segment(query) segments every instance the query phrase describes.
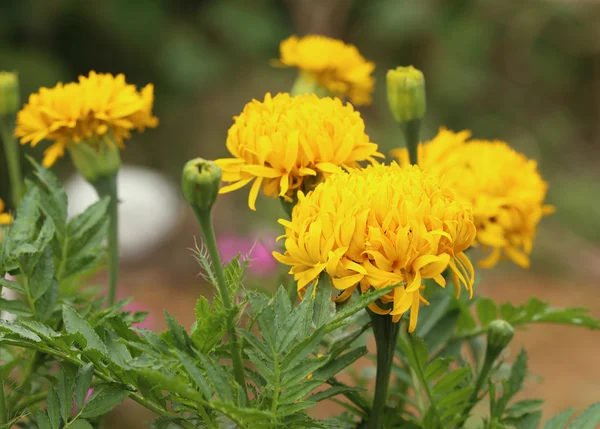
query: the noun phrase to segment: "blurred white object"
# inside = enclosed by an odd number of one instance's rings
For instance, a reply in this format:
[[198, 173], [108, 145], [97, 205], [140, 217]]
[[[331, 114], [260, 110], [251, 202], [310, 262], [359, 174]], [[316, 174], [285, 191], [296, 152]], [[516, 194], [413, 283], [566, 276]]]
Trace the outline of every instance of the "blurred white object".
[[[183, 213], [183, 201], [180, 195], [180, 190], [158, 172], [147, 168], [122, 165], [118, 176], [119, 212], [119, 233], [120, 255], [122, 259], [132, 260], [139, 259], [150, 253], [166, 240], [177, 225]], [[65, 187], [69, 201], [68, 214], [70, 218], [82, 212], [90, 205], [97, 201], [98, 197], [93, 187], [77, 173], [66, 183]]]

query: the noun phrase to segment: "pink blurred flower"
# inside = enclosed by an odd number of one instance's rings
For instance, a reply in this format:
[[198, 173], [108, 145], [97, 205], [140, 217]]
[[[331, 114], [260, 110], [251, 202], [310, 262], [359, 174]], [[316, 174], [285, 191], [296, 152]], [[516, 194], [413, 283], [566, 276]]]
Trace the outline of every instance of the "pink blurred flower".
[[272, 275], [276, 270], [278, 265], [271, 253], [275, 248], [275, 237], [271, 234], [266, 233], [255, 239], [237, 236], [226, 236], [218, 239], [218, 247], [223, 263], [228, 263], [240, 253], [242, 259], [248, 259], [248, 270], [252, 275], [260, 277], [266, 277]]

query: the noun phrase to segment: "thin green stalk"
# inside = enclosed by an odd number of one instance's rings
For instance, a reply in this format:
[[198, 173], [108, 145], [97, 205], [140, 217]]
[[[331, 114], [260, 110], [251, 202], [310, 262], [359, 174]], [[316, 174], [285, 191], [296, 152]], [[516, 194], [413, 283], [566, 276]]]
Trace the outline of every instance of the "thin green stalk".
[[456, 427], [463, 428], [466, 423], [469, 414], [475, 405], [480, 391], [484, 384], [492, 368], [495, 359], [490, 359], [486, 353], [483, 365], [478, 375], [476, 382], [475, 387], [468, 401], [469, 405], [464, 411], [462, 417], [461, 422]]
[[400, 324], [392, 322], [392, 317], [385, 315], [378, 315], [368, 310], [371, 319], [375, 338], [377, 354], [377, 368], [375, 388], [375, 394], [372, 408], [369, 414], [368, 425], [368, 429], [383, 429], [384, 415], [390, 378], [397, 338], [400, 328]]
[[0, 137], [3, 142], [5, 154], [9, 175], [13, 205], [14, 210], [17, 208], [21, 197], [23, 193], [23, 180], [20, 161], [18, 144], [12, 133], [13, 126], [12, 125], [13, 119], [0, 118]]
[[115, 302], [118, 282], [119, 260], [118, 206], [117, 176], [115, 175], [102, 177], [92, 184], [101, 198], [107, 196], [110, 198], [108, 210], [109, 216], [109, 229], [108, 234], [109, 256], [109, 287], [107, 301], [107, 306], [111, 305]]
[[[233, 307], [227, 286], [220, 257], [218, 250], [213, 226], [212, 222], [210, 209], [203, 210], [193, 207], [199, 223], [208, 252], [214, 268], [218, 289], [225, 310], [230, 313]], [[227, 317], [227, 328], [230, 347], [231, 351], [234, 376], [237, 382], [242, 388], [247, 400], [246, 384], [241, 350], [239, 346], [232, 317]]]
[[4, 381], [1, 377], [0, 380], [0, 425], [6, 424], [8, 420], [8, 417], [9, 411], [7, 407], [5, 399], [4, 385]]
[[404, 134], [406, 146], [408, 151], [409, 156], [409, 160], [412, 165], [418, 165], [418, 146], [420, 138], [420, 130], [421, 120], [417, 119], [406, 122], [402, 124], [402, 129]]

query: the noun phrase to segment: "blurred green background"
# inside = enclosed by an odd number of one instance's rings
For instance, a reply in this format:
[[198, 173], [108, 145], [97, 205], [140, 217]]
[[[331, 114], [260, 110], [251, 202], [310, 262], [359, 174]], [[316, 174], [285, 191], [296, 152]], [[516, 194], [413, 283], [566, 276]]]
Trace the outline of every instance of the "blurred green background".
[[[216, 158], [226, 155], [225, 136], [233, 118], [251, 98], [262, 98], [266, 92], [289, 91], [296, 75], [295, 70], [271, 68], [268, 61], [278, 56], [278, 42], [292, 34], [320, 33], [354, 43], [366, 58], [375, 62], [377, 84], [373, 105], [361, 108], [372, 141], [379, 143], [384, 153], [403, 142], [386, 105], [384, 81], [387, 68], [411, 64], [423, 70], [427, 80], [428, 112], [423, 138], [431, 138], [441, 124], [455, 130], [470, 129], [477, 138], [504, 140], [527, 155], [538, 160], [544, 178], [550, 183], [548, 202], [557, 206], [557, 214], [542, 221], [534, 253], [532, 270], [526, 273], [505, 263], [499, 272], [512, 276], [486, 292], [511, 299], [510, 290], [554, 298], [557, 306], [577, 303], [592, 305], [596, 317], [600, 309], [596, 284], [600, 276], [600, 202], [598, 185], [600, 174], [600, 2], [592, 1], [549, 0], [178, 0], [4, 0], [0, 2], [0, 69], [19, 71], [23, 98], [40, 87], [74, 79], [90, 70], [126, 74], [128, 81], [140, 85], [155, 83], [155, 114], [161, 119], [160, 127], [133, 138], [123, 155], [125, 163], [155, 167], [177, 183], [183, 162], [192, 157]], [[126, 269], [121, 279], [131, 293], [146, 296], [146, 305], [171, 306], [185, 318], [192, 315], [190, 296], [197, 293], [197, 268], [188, 252], [192, 234], [199, 234], [189, 213], [173, 238], [154, 254]], [[277, 228], [274, 220], [282, 214], [276, 201], [259, 200], [259, 213], [250, 212], [245, 204], [246, 190], [220, 198], [217, 230], [244, 233], [263, 227]], [[2, 162], [0, 195], [8, 196], [7, 175]], [[58, 162], [57, 170], [66, 176], [72, 168], [67, 157]], [[592, 390], [600, 396], [600, 376], [595, 368]], [[42, 152], [26, 149], [38, 158]]]

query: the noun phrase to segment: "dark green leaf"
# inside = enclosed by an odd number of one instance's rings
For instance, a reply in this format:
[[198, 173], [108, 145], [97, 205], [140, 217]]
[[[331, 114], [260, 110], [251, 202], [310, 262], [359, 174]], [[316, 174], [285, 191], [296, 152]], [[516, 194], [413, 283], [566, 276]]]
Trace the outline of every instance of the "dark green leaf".
[[437, 382], [433, 389], [434, 395], [440, 395], [458, 388], [461, 384], [465, 382], [467, 378], [471, 373], [470, 368], [465, 367], [454, 370], [444, 377]]
[[0, 286], [17, 292], [21, 294], [26, 294], [25, 290], [22, 287], [19, 283], [15, 281], [11, 281], [1, 276], [0, 277]]
[[52, 429], [59, 429], [61, 421], [61, 414], [60, 410], [59, 399], [55, 389], [51, 387], [48, 392], [47, 399], [47, 410], [48, 416]]
[[0, 299], [0, 311], [4, 311], [17, 316], [24, 316], [28, 317], [32, 315], [31, 308], [24, 302], [19, 299], [10, 300]]
[[60, 235], [63, 236], [66, 228], [67, 210], [67, 196], [57, 177], [49, 170], [35, 162], [32, 158], [27, 157], [34, 167], [34, 174], [44, 189], [42, 193], [42, 204], [40, 205], [45, 214], [53, 220], [55, 228]]
[[309, 393], [316, 388], [325, 383], [321, 380], [312, 378], [312, 379], [303, 382], [291, 387], [287, 389], [281, 394], [280, 399], [281, 404], [290, 404], [301, 400]]
[[212, 363], [212, 359], [198, 352], [198, 356], [207, 373], [208, 378], [212, 384], [215, 391], [220, 398], [224, 401], [232, 401], [233, 399], [232, 393], [227, 378], [227, 374], [224, 372], [222, 367], [216, 362]]
[[525, 377], [527, 372], [527, 355], [524, 349], [522, 349], [512, 367], [508, 382], [512, 398], [521, 388]]
[[50, 319], [56, 307], [59, 295], [59, 284], [54, 276], [51, 280], [50, 287], [46, 291], [42, 297], [35, 303], [37, 315], [38, 319], [44, 322]]
[[543, 405], [544, 401], [542, 400], [528, 399], [530, 400], [523, 400], [515, 403], [506, 410], [506, 414], [511, 417], [519, 417], [526, 414], [532, 413], [538, 409]]
[[0, 320], [0, 332], [4, 332], [18, 336], [34, 342], [42, 342], [39, 336], [30, 330], [16, 323], [4, 320]]
[[210, 405], [227, 416], [233, 417], [246, 423], [261, 421], [272, 421], [275, 417], [273, 414], [267, 411], [249, 408], [244, 408], [238, 407], [229, 402], [212, 401]]
[[90, 398], [84, 408], [81, 414], [81, 417], [88, 418], [101, 416], [107, 413], [124, 400], [127, 395], [127, 391], [120, 385], [110, 384], [112, 385], [102, 385], [95, 388]]
[[316, 328], [319, 328], [331, 320], [335, 314], [335, 305], [332, 299], [332, 295], [333, 289], [330, 278], [327, 274], [322, 274], [319, 280], [319, 284], [315, 288], [315, 295], [313, 321]]
[[203, 296], [198, 299], [195, 310], [196, 316], [196, 322], [193, 327], [192, 331], [191, 338], [196, 347], [204, 353], [210, 353], [214, 348], [222, 338], [226, 331], [226, 314], [223, 312], [214, 312], [207, 299]]
[[428, 298], [430, 305], [421, 307], [419, 314], [420, 319], [416, 329], [416, 335], [423, 338], [426, 338], [426, 336], [434, 327], [439, 325], [440, 320], [445, 314], [451, 303], [452, 299], [449, 293], [444, 290], [437, 290], [432, 297]]
[[295, 345], [284, 358], [280, 369], [285, 370], [289, 368], [293, 368], [296, 364], [300, 363], [309, 355], [317, 351], [324, 334], [325, 327], [321, 327], [313, 332], [311, 335]]
[[426, 367], [425, 374], [425, 378], [430, 382], [431, 382], [442, 376], [447, 370], [449, 366], [454, 360], [453, 358], [449, 357], [439, 357], [434, 360]]
[[62, 367], [61, 367], [58, 373], [57, 378], [58, 378], [57, 385], [57, 391], [60, 407], [60, 414], [63, 420], [67, 421], [72, 411], [73, 407], [73, 396], [72, 398], [73, 387], [72, 382]]
[[351, 392], [357, 393], [362, 391], [364, 389], [353, 388], [343, 385], [337, 385], [339, 386], [334, 386], [326, 390], [321, 391], [314, 394], [307, 398], [308, 401], [315, 402], [319, 402], [341, 394], [347, 394]]
[[40, 409], [39, 409], [37, 410], [36, 411], [36, 418], [39, 428], [40, 429], [53, 429], [53, 428], [50, 423], [50, 421], [46, 413]]
[[212, 399], [212, 393], [210, 390], [208, 383], [206, 379], [196, 364], [186, 355], [179, 350], [177, 354], [187, 373], [190, 378], [196, 385], [204, 395], [205, 399], [209, 400]]
[[274, 298], [275, 314], [275, 324], [279, 335], [285, 334], [284, 323], [289, 317], [292, 313], [292, 308], [290, 300], [284, 287], [280, 286]]
[[93, 363], [88, 363], [79, 369], [76, 377], [74, 393], [75, 399], [78, 409], [80, 409], [84, 406], [84, 402], [90, 388], [94, 372]]

